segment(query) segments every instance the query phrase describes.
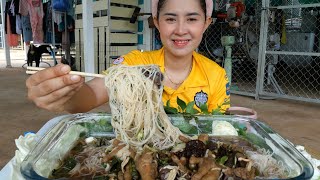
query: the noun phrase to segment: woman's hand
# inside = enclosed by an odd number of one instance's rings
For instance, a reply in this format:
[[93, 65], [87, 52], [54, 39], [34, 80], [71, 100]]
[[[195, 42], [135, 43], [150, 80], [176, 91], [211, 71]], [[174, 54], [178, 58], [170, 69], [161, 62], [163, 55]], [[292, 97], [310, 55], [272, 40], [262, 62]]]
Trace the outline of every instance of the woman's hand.
[[70, 66], [60, 64], [58, 65], [38, 72], [29, 77], [26, 81], [26, 85], [28, 89], [28, 98], [35, 103], [38, 107], [52, 111], [59, 112], [66, 111], [68, 102], [77, 91], [83, 86], [84, 82], [84, 78], [77, 75], [72, 75], [68, 74], [70, 71]]

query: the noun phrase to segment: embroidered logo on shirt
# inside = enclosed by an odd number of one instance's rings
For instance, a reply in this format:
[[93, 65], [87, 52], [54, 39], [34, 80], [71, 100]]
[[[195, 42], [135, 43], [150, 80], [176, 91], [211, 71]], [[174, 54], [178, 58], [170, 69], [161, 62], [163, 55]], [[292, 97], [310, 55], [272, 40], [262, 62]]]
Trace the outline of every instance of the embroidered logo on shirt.
[[124, 60], [124, 58], [122, 57], [120, 57], [116, 59], [113, 61], [114, 66], [115, 65], [117, 65], [123, 62]]
[[208, 94], [204, 92], [201, 90], [201, 91], [196, 93], [194, 97], [194, 99], [196, 106], [200, 108], [201, 105], [207, 103], [208, 99]]
[[226, 95], [230, 95], [230, 84], [228, 82], [226, 85]]

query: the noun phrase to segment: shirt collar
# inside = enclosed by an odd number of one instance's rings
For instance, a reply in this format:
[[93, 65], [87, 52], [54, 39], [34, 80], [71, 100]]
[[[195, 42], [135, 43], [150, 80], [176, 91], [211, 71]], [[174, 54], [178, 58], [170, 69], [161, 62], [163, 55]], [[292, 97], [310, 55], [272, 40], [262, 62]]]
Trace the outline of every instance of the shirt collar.
[[[201, 55], [194, 51], [193, 54], [193, 66], [192, 70], [187, 78], [183, 83], [177, 90], [173, 90], [173, 91], [177, 91], [184, 90], [187, 88], [201, 87], [209, 85], [208, 84], [208, 78], [206, 75], [205, 70], [203, 67], [203, 65], [201, 59], [202, 58]], [[158, 57], [160, 60], [161, 61], [157, 63], [162, 73], [164, 73], [164, 49], [162, 46], [162, 48], [156, 51], [156, 56], [154, 57]], [[166, 88], [168, 90], [172, 88], [165, 87], [165, 90]]]
[[201, 56], [197, 53], [194, 50], [193, 55], [193, 66], [192, 70], [187, 78], [183, 84], [184, 87], [186, 88], [190, 88], [207, 86], [208, 84], [208, 80], [201, 60]]

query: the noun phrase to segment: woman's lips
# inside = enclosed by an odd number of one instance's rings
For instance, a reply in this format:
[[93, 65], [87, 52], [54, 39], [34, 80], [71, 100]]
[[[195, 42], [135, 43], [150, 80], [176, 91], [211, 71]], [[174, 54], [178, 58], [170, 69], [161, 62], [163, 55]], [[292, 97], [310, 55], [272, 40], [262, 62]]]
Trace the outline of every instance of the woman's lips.
[[191, 40], [173, 40], [174, 45], [178, 47], [182, 47], [186, 46], [189, 42]]

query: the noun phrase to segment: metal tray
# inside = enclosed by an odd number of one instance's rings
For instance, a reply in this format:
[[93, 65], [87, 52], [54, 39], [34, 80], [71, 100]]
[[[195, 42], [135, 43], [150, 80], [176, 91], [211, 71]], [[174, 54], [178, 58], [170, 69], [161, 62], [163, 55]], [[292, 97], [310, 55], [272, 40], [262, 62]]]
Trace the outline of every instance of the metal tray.
[[[59, 166], [59, 163], [74, 146], [79, 136], [94, 137], [115, 137], [111, 125], [111, 114], [86, 113], [88, 114], [81, 114], [67, 115], [55, 118], [55, 120], [59, 119], [46, 133], [39, 141], [36, 146], [23, 161], [21, 167], [21, 173], [26, 179], [39, 180], [47, 180], [53, 170]], [[172, 123], [180, 129], [184, 131], [188, 131], [191, 134], [206, 133], [211, 134], [211, 123], [217, 121], [226, 121], [237, 127], [244, 127], [247, 133], [253, 136], [242, 136], [249, 142], [256, 145], [261, 148], [264, 148], [270, 151], [275, 159], [283, 162], [284, 166], [289, 170], [288, 179], [297, 179], [301, 180], [310, 179], [313, 175], [314, 170], [310, 162], [289, 142], [283, 138], [269, 127], [260, 121], [243, 117], [235, 116], [201, 116], [169, 115]], [[190, 124], [186, 124], [186, 122], [191, 122]]]

